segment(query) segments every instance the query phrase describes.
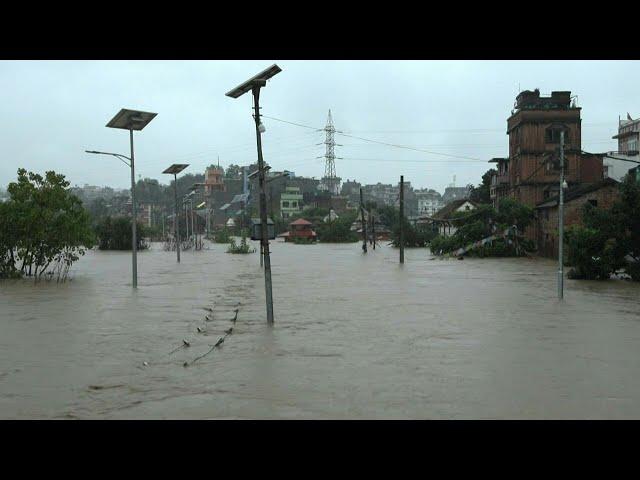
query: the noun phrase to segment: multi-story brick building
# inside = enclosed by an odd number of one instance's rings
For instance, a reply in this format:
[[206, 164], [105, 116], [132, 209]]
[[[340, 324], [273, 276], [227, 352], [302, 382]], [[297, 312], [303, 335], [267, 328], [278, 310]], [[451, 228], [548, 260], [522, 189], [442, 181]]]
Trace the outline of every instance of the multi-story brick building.
[[[581, 147], [581, 108], [576, 106], [569, 91], [553, 91], [549, 97], [542, 97], [537, 89], [533, 91], [523, 91], [516, 98], [515, 108], [507, 121], [507, 133], [509, 137], [509, 159], [497, 159], [499, 173], [496, 176], [496, 200], [502, 193], [532, 207], [558, 194], [560, 173], [558, 154], [560, 142], [560, 133], [556, 126], [561, 125], [565, 128], [564, 142], [565, 178], [569, 188], [597, 183], [603, 179], [602, 155], [584, 154]], [[524, 234], [527, 238], [536, 242], [539, 237], [535, 221]]]

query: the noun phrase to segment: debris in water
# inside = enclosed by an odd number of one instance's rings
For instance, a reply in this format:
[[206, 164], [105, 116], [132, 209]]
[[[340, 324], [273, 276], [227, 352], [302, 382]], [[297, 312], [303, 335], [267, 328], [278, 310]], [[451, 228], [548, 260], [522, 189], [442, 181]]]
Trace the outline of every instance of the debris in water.
[[183, 339], [183, 344], [185, 347], [189, 347], [190, 345], [190, 343], [186, 340]]
[[143, 364], [144, 366], [148, 366], [149, 365], [148, 362], [144, 361]]

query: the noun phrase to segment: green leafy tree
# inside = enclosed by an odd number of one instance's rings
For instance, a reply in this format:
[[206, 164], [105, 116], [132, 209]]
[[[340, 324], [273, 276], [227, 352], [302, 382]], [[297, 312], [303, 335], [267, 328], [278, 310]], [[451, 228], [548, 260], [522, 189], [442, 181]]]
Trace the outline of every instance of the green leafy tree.
[[640, 186], [632, 176], [628, 175], [619, 186], [620, 197], [610, 209], [604, 209], [585, 204], [582, 213], [583, 226], [572, 226], [566, 230], [567, 264], [573, 267], [569, 272], [570, 278], [583, 279], [609, 279], [612, 273], [624, 268], [633, 280], [640, 281]]
[[351, 226], [356, 218], [356, 213], [345, 213], [337, 218], [326, 222], [322, 221], [317, 224], [316, 230], [319, 242], [332, 243], [342, 243], [357, 242], [359, 239], [358, 233], [351, 231]]
[[451, 252], [479, 241], [495, 234], [499, 235], [507, 229], [515, 225], [516, 229], [513, 233], [513, 243], [500, 239], [493, 240], [492, 244], [476, 248], [470, 251], [469, 255], [486, 256], [514, 256], [533, 249], [533, 245], [520, 237], [526, 227], [530, 225], [534, 217], [533, 209], [510, 198], [501, 199], [497, 212], [491, 205], [482, 204], [472, 211], [458, 212], [451, 215], [453, 225], [457, 228], [453, 235], [446, 237], [438, 235], [430, 241], [431, 252], [437, 255]]
[[[70, 266], [93, 245], [95, 240], [91, 226], [89, 215], [78, 198], [70, 192], [69, 185], [64, 176], [53, 171], [47, 171], [44, 176], [19, 168], [17, 181], [8, 185], [9, 200], [0, 210], [2, 229], [1, 244], [5, 250], [2, 270], [12, 275], [17, 272], [23, 275], [41, 277], [52, 264], [59, 267], [59, 278], [65, 278]], [[3, 227], [10, 225], [9, 230]]]
[[[98, 238], [98, 245], [101, 250], [132, 250], [132, 219], [129, 217], [115, 217], [107, 216], [99, 222], [96, 228], [96, 234]], [[143, 239], [146, 233], [145, 227], [141, 224], [137, 222], [137, 230], [136, 241], [137, 249], [141, 250], [148, 248]]]
[[483, 204], [487, 204], [491, 203], [490, 195], [491, 181], [492, 176], [498, 172], [494, 169], [490, 169], [482, 175], [482, 183], [475, 187], [472, 184], [470, 187], [470, 200], [476, 203]]
[[233, 179], [241, 179], [242, 177], [242, 170], [240, 166], [234, 164], [230, 164], [225, 171], [224, 176], [224, 178]]

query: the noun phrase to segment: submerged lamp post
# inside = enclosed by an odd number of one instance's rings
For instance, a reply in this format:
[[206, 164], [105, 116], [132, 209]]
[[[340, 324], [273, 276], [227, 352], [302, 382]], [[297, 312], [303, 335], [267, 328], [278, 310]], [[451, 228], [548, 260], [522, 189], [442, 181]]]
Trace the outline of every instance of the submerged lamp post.
[[558, 298], [563, 300], [563, 279], [564, 275], [563, 270], [563, 254], [564, 232], [564, 191], [568, 186], [564, 178], [565, 172], [565, 163], [564, 150], [565, 134], [568, 130], [567, 126], [561, 123], [555, 123], [550, 128], [554, 131], [559, 133], [560, 142], [559, 153], [560, 174], [559, 181], [559, 200], [558, 204], [559, 208], [558, 213], [559, 218], [558, 221], [559, 241], [558, 250]]
[[173, 164], [162, 172], [164, 174], [174, 174], [174, 199], [175, 203], [174, 232], [176, 243], [177, 258], [177, 262], [180, 263], [180, 252], [179, 229], [179, 218], [178, 207], [177, 184], [177, 174], [179, 173], [189, 166], [188, 164]]
[[[136, 229], [137, 215], [135, 193], [135, 168], [133, 138], [133, 130], [143, 130], [148, 124], [158, 114], [154, 113], [127, 109], [121, 109], [109, 122], [105, 127], [129, 130], [130, 136], [130, 157], [123, 155], [113, 153], [93, 151], [87, 151], [87, 153], [111, 155], [118, 158], [130, 167], [131, 175], [132, 222], [132, 287], [137, 289], [137, 234]], [[128, 160], [128, 163], [124, 160]]]
[[282, 70], [275, 64], [246, 81], [234, 89], [225, 94], [232, 98], [238, 98], [251, 90], [254, 100], [254, 115], [257, 142], [258, 164], [258, 170], [260, 194], [261, 242], [263, 253], [264, 261], [267, 319], [268, 325], [273, 325], [274, 320], [273, 315], [273, 307], [271, 271], [268, 234], [267, 227], [267, 211], [265, 185], [265, 171], [262, 152], [261, 135], [266, 130], [260, 120], [260, 112], [259, 101], [260, 89], [266, 85], [266, 81], [274, 76]]

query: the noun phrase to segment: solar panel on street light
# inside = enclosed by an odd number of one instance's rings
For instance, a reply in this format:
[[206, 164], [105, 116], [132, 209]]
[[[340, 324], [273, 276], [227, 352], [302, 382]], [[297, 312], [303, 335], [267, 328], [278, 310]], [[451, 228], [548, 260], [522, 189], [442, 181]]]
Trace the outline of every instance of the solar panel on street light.
[[189, 166], [189, 164], [173, 164], [161, 173], [165, 174], [175, 174], [179, 173]]
[[110, 120], [106, 127], [140, 131], [158, 114], [156, 113], [139, 111], [137, 110], [125, 109], [123, 108]]
[[282, 71], [280, 67], [275, 64], [259, 73], [251, 78], [232, 90], [224, 94], [232, 98], [237, 98], [247, 92], [251, 90], [256, 82], [263, 81], [265, 82], [272, 77], [278, 73]]

